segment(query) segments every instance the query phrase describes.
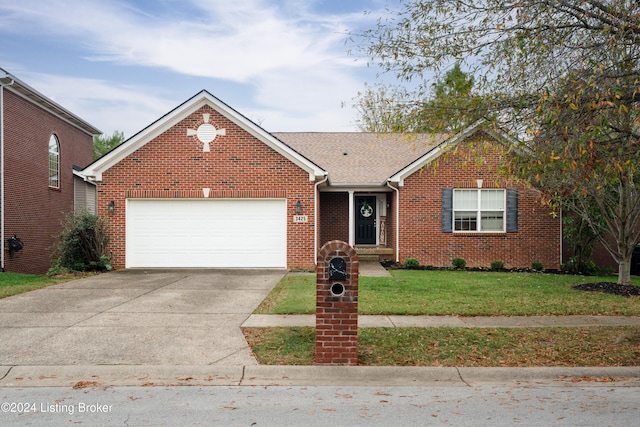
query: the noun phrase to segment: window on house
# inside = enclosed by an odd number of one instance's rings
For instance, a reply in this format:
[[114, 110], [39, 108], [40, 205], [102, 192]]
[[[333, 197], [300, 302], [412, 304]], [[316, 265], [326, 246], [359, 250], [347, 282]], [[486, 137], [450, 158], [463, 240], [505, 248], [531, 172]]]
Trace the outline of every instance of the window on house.
[[48, 181], [49, 187], [54, 188], [59, 188], [60, 186], [59, 176], [60, 168], [60, 150], [58, 138], [54, 135], [51, 135], [49, 142], [49, 154], [48, 159], [49, 177]]
[[504, 189], [454, 189], [453, 194], [453, 231], [505, 232], [505, 219], [506, 193]]

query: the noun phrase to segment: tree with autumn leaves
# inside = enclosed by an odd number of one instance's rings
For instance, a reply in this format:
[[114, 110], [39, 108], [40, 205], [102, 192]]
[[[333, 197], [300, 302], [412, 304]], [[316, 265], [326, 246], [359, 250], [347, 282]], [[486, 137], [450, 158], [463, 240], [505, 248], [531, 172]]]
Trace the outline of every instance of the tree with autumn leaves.
[[[585, 219], [619, 265], [618, 283], [629, 284], [631, 257], [640, 237], [640, 6], [637, 0], [414, 0], [401, 2], [401, 8], [379, 20], [376, 27], [354, 38], [376, 64], [405, 82], [410, 82], [419, 96], [427, 92], [431, 84], [424, 76], [433, 71], [437, 77], [456, 64], [462, 64], [472, 77], [476, 93], [483, 101], [482, 114], [491, 124], [509, 132], [521, 142], [512, 148], [517, 155], [508, 169], [543, 192], [550, 203], [571, 211]], [[459, 103], [462, 112], [467, 107]]]

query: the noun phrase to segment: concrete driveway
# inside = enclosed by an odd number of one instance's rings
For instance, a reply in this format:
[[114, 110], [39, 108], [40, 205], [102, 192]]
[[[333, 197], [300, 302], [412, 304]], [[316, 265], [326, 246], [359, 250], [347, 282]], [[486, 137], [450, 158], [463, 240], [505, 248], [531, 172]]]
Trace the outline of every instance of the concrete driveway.
[[239, 327], [285, 274], [286, 270], [123, 270], [61, 284], [0, 300], [0, 365], [257, 365]]

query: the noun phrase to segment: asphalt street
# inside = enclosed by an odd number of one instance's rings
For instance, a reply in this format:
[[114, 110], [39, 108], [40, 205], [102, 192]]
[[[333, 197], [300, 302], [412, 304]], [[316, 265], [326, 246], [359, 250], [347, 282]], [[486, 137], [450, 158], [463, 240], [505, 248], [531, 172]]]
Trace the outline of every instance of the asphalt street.
[[565, 383], [560, 381], [546, 384], [527, 383], [493, 384], [488, 383], [475, 386], [432, 386], [428, 387], [278, 386], [151, 387], [63, 388], [52, 387], [32, 388], [7, 388], [0, 391], [0, 423], [4, 426], [55, 426], [70, 425], [93, 426], [181, 426], [190, 425], [253, 426], [442, 426], [624, 426], [637, 425], [640, 414], [639, 387], [622, 384], [595, 382]]

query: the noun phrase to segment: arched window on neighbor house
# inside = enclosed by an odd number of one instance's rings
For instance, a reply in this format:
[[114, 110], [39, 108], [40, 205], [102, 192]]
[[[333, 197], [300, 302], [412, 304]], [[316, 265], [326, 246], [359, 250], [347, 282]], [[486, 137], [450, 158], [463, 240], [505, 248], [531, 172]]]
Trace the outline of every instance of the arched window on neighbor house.
[[58, 139], [56, 135], [52, 134], [49, 141], [49, 152], [48, 161], [49, 175], [48, 184], [50, 188], [60, 188], [60, 181], [59, 177], [60, 167], [60, 148]]

